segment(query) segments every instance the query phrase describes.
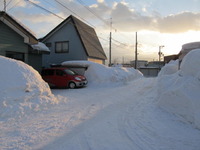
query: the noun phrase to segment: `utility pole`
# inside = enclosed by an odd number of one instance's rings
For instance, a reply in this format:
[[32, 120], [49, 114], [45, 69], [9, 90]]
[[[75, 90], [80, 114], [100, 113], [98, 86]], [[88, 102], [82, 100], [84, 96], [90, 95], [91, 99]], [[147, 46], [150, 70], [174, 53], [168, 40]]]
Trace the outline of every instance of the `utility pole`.
[[158, 51], [159, 59], [159, 68], [161, 68], [161, 57], [163, 54], [161, 51], [161, 49], [165, 46], [163, 45], [161, 46], [159, 46], [159, 53]]
[[137, 31], [136, 33], [136, 37], [135, 50], [135, 66], [134, 66], [136, 70], [137, 68], [137, 53], [138, 55], [137, 50], [137, 43], [138, 45], [137, 38]]
[[6, 0], [4, 0], [4, 12], [6, 12]]
[[109, 45], [109, 66], [111, 66], [111, 51], [112, 37], [112, 19], [111, 17], [110, 26], [110, 32]]
[[161, 58], [162, 54], [161, 49], [165, 46], [163, 45], [161, 46], [159, 46], [159, 53], [158, 51], [159, 58], [159, 62], [161, 62]]

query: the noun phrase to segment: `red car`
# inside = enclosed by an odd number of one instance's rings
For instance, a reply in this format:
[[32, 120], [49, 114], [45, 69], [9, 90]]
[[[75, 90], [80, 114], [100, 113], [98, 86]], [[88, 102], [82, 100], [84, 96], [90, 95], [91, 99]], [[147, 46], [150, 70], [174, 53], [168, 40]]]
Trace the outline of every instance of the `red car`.
[[42, 72], [42, 78], [48, 83], [50, 87], [67, 87], [72, 89], [76, 87], [82, 87], [86, 85], [87, 85], [87, 80], [85, 76], [79, 75], [75, 72], [67, 68], [49, 68], [47, 69], [43, 69]]

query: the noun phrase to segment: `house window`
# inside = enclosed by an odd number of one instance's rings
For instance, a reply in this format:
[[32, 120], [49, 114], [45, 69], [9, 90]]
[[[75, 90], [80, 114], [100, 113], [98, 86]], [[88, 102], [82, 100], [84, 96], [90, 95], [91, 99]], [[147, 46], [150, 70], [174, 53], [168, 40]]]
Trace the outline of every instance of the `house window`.
[[12, 58], [18, 60], [20, 60], [24, 62], [24, 53], [16, 52], [6, 51], [6, 57]]
[[49, 42], [50, 43], [46, 43], [47, 48], [48, 47], [51, 47], [52, 44]]
[[58, 53], [68, 53], [69, 51], [69, 42], [67, 41], [63, 41], [61, 42], [56, 42], [55, 45], [55, 52]]

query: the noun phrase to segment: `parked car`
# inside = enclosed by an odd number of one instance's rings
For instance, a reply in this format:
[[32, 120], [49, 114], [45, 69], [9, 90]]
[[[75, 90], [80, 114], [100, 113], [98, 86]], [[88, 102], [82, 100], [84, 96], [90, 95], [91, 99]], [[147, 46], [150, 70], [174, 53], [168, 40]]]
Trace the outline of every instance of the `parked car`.
[[80, 75], [73, 71], [67, 68], [47, 68], [42, 70], [42, 78], [48, 83], [50, 87], [65, 87], [73, 89], [74, 88], [78, 87], [82, 87], [86, 85], [87, 85], [87, 78], [82, 75]]

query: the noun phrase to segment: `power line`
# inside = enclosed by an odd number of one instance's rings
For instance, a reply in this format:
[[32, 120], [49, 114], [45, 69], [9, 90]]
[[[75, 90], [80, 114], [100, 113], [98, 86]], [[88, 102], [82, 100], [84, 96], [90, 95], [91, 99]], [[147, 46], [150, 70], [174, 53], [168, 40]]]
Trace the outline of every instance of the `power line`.
[[11, 0], [7, 3], [6, 7], [8, 7], [8, 5], [13, 1]]
[[129, 46], [127, 44], [120, 42], [117, 40], [114, 39], [112, 40], [122, 45], [127, 46]]
[[37, 7], [47, 12], [52, 14], [57, 17], [63, 20], [64, 20], [64, 18], [59, 16], [59, 15], [56, 14], [52, 12], [37, 4], [29, 0], [25, 0], [27, 1], [36, 7]]
[[6, 12], [6, 0], [4, 0], [4, 12]]
[[[48, 13], [52, 14], [57, 17], [63, 20], [64, 20], [66, 19], [56, 14], [49, 10], [48, 10], [45, 8], [35, 3], [28, 0], [25, 1], [27, 1], [36, 7], [45, 11]], [[101, 39], [107, 42], [108, 42], [108, 40], [103, 38], [96, 35], [94, 35], [93, 34], [88, 31], [84, 29], [80, 29], [83, 30], [85, 30], [83, 31], [89, 33], [87, 34], [91, 34], [94, 36], [96, 36]], [[125, 46], [128, 46], [124, 44], [112, 38], [112, 40]], [[69, 9], [67, 7], [60, 3], [61, 5], [67, 9]], [[120, 47], [123, 48], [121, 46], [116, 45], [116, 47]], [[92, 46], [93, 45], [95, 47], [93, 43], [90, 42]], [[71, 23], [71, 24], [75, 26], [75, 24]], [[56, 1], [58, 0], [54, 0]], [[83, 20], [85, 20], [84, 18]]]
[[86, 3], [81, 0], [76, 0], [84, 7], [91, 13], [98, 18], [108, 26], [109, 26], [107, 21], [106, 21], [96, 13], [93, 11], [91, 10], [93, 9], [91, 9], [87, 6], [84, 4]]
[[89, 24], [93, 27], [95, 28], [95, 26], [88, 22], [88, 21], [81, 17], [76, 13], [63, 4], [57, 0], [55, 0], [55, 1], [65, 8], [70, 11], [77, 16]]
[[[28, 0], [25, 0], [29, 2], [36, 7], [41, 9], [47, 12], [48, 13], [52, 14], [57, 17], [63, 20], [64, 20], [66, 19], [54, 13], [49, 10], [48, 10], [41, 6]], [[84, 31], [89, 33], [90, 35], [91, 33], [84, 29], [80, 29], [83, 30], [84, 30]], [[75, 26], [75, 24], [71, 23], [71, 24]], [[94, 36], [93, 33], [92, 35]], [[95, 34], [95, 36], [96, 36], [96, 35]], [[104, 38], [104, 40], [105, 40], [105, 39]]]
[[[57, 17], [63, 20], [64, 20], [66, 19], [62, 17], [43, 7], [29, 0], [25, 0], [30, 3], [36, 7], [41, 9], [47, 12], [48, 13], [52, 14]], [[107, 25], [107, 22], [98, 15], [88, 7], [87, 6], [83, 6], [89, 11], [99, 19], [102, 21]], [[91, 25], [91, 24], [81, 17], [76, 13], [58, 1], [56, 0], [55, 1], [70, 11], [78, 16], [83, 20], [87, 22], [87, 23]], [[121, 45], [127, 46], [127, 44], [125, 44], [116, 40], [113, 37], [112, 39], [113, 41], [120, 44]], [[20, 3], [22, 2], [21, 0], [19, 1], [8, 10], [9, 11], [15, 7]], [[108, 40], [98, 36], [98, 38], [99, 38], [107, 42], [108, 42]], [[7, 6], [13, 1], [11, 0], [10, 0], [7, 4], [6, 6]], [[79, 2], [80, 3], [85, 4], [82, 0], [78, 0]], [[54, 7], [52, 4], [45, 0], [44, 1]], [[87, 31], [85, 30], [85, 32], [89, 32]], [[94, 27], [93, 24], [92, 26]], [[90, 32], [89, 34], [91, 34]], [[114, 42], [113, 44], [115, 44]], [[118, 45], [117, 47], [119, 47]]]
[[55, 8], [55, 6], [53, 4], [46, 0], [44, 0], [44, 1]]
[[17, 1], [13, 6], [8, 9], [8, 11], [12, 10], [12, 9], [22, 2], [21, 0], [19, 1]]
[[[50, 13], [59, 18], [63, 20], [65, 20], [65, 18], [61, 17], [58, 15], [54, 13], [39, 5], [30, 1], [31, 0], [26, 0], [35, 6], [47, 12], [48, 13]], [[55, 1], [65, 8], [73, 13], [78, 16], [83, 20], [87, 22], [88, 23], [87, 21], [78, 15], [76, 14], [78, 13], [76, 13], [61, 3], [57, 0], [55, 0]], [[112, 38], [112, 40], [122, 45], [127, 46], [127, 45]], [[108, 42], [109, 41], [101, 37], [97, 37], [102, 39], [103, 39], [103, 40]], [[83, 30], [86, 32], [90, 34], [92, 34], [87, 31], [87, 30]], [[91, 25], [90, 22], [89, 24]], [[93, 24], [92, 26], [94, 27]]]
[[[106, 21], [91, 9], [87, 6], [86, 6], [85, 2], [84, 2], [81, 0], [76, 0], [84, 7], [91, 13], [103, 22], [108, 26], [111, 27], [107, 24], [109, 23]], [[112, 37], [112, 41], [113, 39], [114, 41], [123, 45], [127, 46], [127, 44], [125, 44], [114, 39]], [[112, 29], [116, 30], [118, 29], [113, 28], [113, 25], [110, 30]], [[118, 32], [121, 36], [125, 36], [119, 32]]]
[[[77, 15], [77, 14], [72, 11], [67, 7], [61, 3], [56, 0], [54, 0], [64, 7], [72, 12]], [[114, 40], [114, 41], [126, 46], [127, 46], [127, 45], [118, 41], [112, 38], [112, 40]], [[98, 38], [100, 38], [108, 42], [109, 41], [101, 37]], [[86, 20], [79, 16], [79, 17], [88, 23]], [[79, 1], [83, 3], [85, 3], [83, 1], [79, 0], [77, 1]], [[90, 34], [92, 33], [87, 32], [89, 31], [85, 30], [84, 31], [89, 33]], [[106, 21], [101, 18], [101, 20], [105, 22]], [[90, 10], [89, 7], [88, 10]], [[91, 11], [90, 11], [91, 13], [93, 12]], [[95, 13], [94, 15], [96, 16]], [[86, 6], [86, 8], [87, 8], [87, 7]], [[98, 18], [99, 18], [99, 17], [98, 16]]]

